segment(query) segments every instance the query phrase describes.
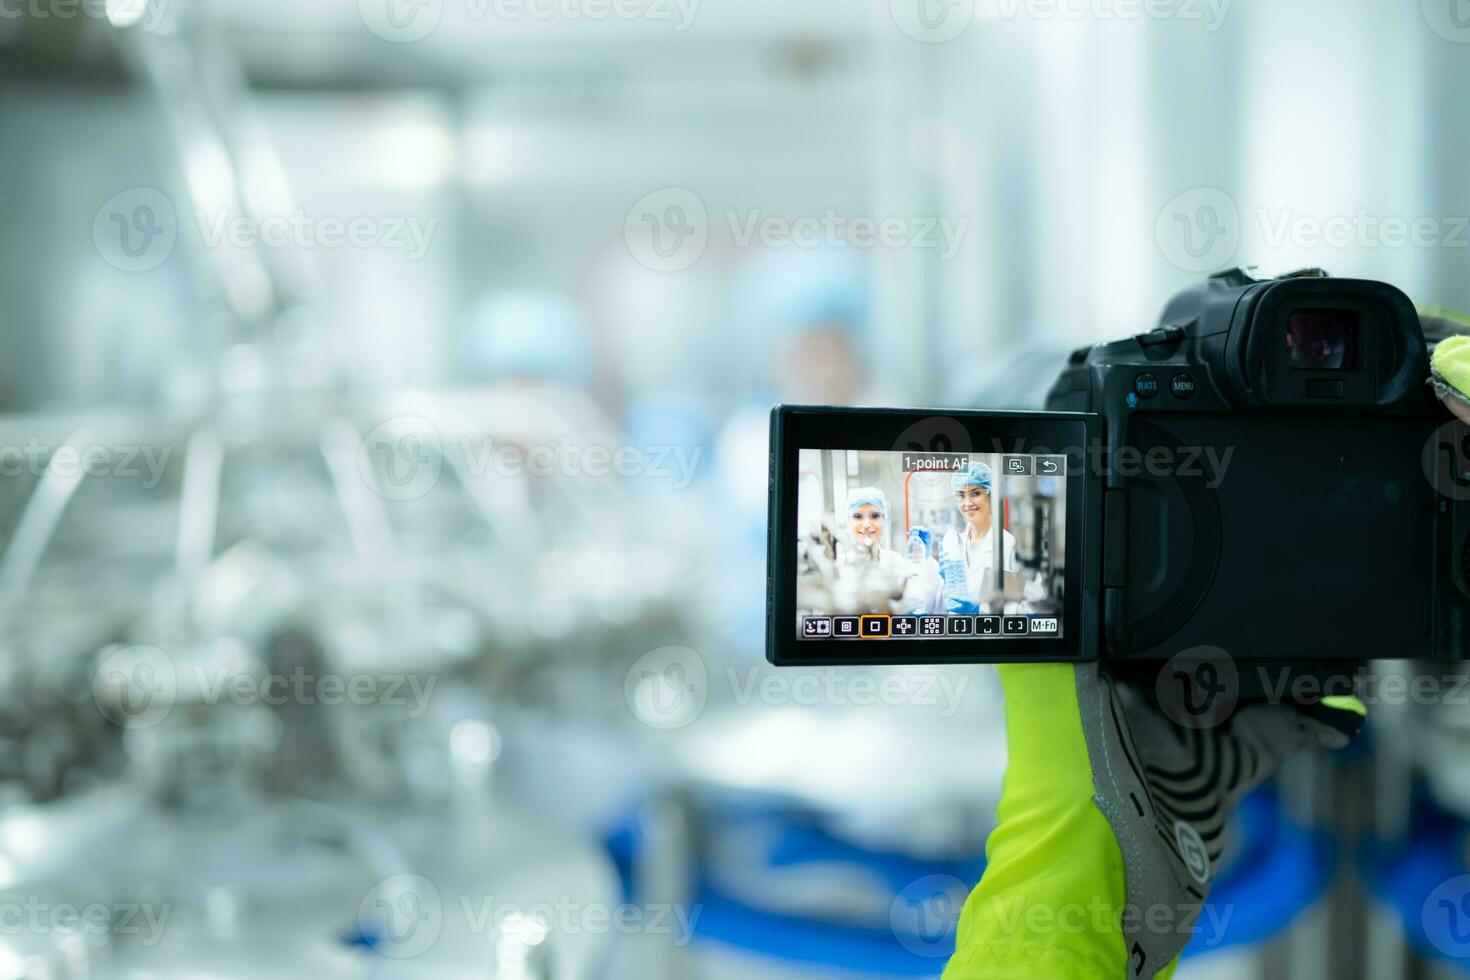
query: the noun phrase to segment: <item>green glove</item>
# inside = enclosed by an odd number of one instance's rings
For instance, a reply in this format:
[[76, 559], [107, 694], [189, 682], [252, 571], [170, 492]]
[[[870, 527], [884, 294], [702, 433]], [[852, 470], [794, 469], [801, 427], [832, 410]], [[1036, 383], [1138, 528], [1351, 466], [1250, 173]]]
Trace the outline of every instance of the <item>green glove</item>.
[[1009, 759], [996, 826], [987, 843], [987, 870], [966, 903], [959, 922], [956, 950], [944, 973], [945, 980], [1025, 978], [1169, 977], [1192, 934], [1220, 858], [1226, 812], [1272, 773], [1286, 756], [1306, 746], [1343, 747], [1360, 728], [1366, 710], [1356, 698], [1330, 699], [1309, 707], [1255, 704], [1224, 712], [1211, 727], [1186, 728], [1169, 720], [1137, 692], [1115, 682], [1095, 664], [1001, 665]]
[[[1246, 793], [1275, 772], [1285, 757], [1306, 746], [1343, 747], [1356, 734], [1367, 711], [1356, 698], [1326, 698], [1311, 706], [1253, 704], [1219, 712], [1212, 724], [1177, 725], [1132, 689], [1115, 682], [1096, 665], [1002, 665], [1009, 759], [996, 829], [987, 841], [987, 871], [962, 910], [955, 953], [944, 972], [946, 980], [1025, 978], [1169, 977], [1196, 924], [1220, 860], [1226, 814]], [[1438, 307], [1419, 311], [1426, 338], [1434, 342], [1430, 382], [1451, 410], [1470, 423], [1470, 316]]]
[[1442, 401], [1456, 416], [1470, 423], [1470, 375], [1470, 316], [1444, 307], [1420, 307], [1419, 312], [1421, 325], [1427, 340], [1434, 345], [1431, 360], [1431, 376], [1429, 381]]
[[1431, 382], [1440, 398], [1453, 413], [1466, 422], [1470, 422], [1470, 397], [1466, 393], [1470, 388], [1470, 336], [1452, 336], [1442, 341], [1435, 349], [1431, 362], [1432, 367]]

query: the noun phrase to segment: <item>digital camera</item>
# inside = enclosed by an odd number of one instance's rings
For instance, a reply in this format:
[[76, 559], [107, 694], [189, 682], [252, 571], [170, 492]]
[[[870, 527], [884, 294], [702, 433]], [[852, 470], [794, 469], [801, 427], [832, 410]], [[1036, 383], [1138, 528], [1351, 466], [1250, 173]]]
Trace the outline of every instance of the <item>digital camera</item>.
[[1111, 660], [1153, 665], [1186, 653], [1311, 670], [1375, 658], [1463, 658], [1470, 591], [1470, 516], [1466, 429], [1443, 409], [1427, 382], [1430, 343], [1407, 296], [1390, 285], [1305, 271], [1269, 280], [1231, 269], [1174, 296], [1152, 331], [1073, 351], [1048, 395], [1046, 413], [777, 407], [772, 414], [767, 658], [779, 665]]

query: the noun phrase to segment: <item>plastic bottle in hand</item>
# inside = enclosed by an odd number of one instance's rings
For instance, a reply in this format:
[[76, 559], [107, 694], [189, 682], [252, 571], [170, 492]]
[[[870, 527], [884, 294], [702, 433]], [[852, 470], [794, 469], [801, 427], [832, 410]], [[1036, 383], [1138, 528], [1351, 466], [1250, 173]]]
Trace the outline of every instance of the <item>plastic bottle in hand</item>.
[[967, 582], [964, 546], [956, 532], [950, 531], [945, 535], [940, 556], [940, 574], [944, 581], [944, 596], [951, 609], [970, 605]]
[[910, 529], [908, 537], [907, 556], [908, 560], [916, 566], [929, 558], [929, 543], [931, 539], [931, 533], [926, 527], [916, 526]]
[[906, 554], [907, 580], [905, 587], [904, 602], [909, 612], [924, 615], [943, 611], [934, 607], [942, 604], [937, 600], [943, 590], [938, 562], [931, 556], [932, 533], [927, 527], [915, 526], [909, 532]]

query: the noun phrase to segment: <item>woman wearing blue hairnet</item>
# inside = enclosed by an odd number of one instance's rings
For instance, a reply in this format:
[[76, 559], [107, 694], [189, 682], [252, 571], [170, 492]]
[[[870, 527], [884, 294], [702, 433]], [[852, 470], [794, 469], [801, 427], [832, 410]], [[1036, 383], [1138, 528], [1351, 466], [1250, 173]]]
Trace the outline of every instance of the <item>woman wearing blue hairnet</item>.
[[[944, 578], [945, 610], [951, 613], [970, 614], [997, 611], [982, 607], [984, 593], [993, 586], [995, 557], [994, 526], [991, 498], [992, 472], [988, 465], [977, 462], [952, 477], [951, 488], [964, 523], [962, 529], [947, 532], [942, 543], [940, 569]], [[1002, 527], [1002, 570], [1007, 573], [1017, 573], [1014, 536]], [[1018, 607], [1004, 611], [1020, 611]]]
[[877, 487], [859, 487], [849, 493], [847, 509], [849, 534], [854, 548], [854, 560], [872, 562], [902, 590], [895, 611], [902, 613], [926, 613], [936, 610], [935, 599], [939, 578], [937, 563], [932, 559], [925, 559], [921, 562], [911, 562], [895, 550], [883, 544], [889, 508], [886, 495]]

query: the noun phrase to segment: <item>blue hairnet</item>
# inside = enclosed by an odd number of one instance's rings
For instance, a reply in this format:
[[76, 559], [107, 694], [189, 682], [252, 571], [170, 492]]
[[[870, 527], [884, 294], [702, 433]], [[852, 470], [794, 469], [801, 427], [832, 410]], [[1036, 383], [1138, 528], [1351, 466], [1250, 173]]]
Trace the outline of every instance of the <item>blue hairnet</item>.
[[989, 492], [991, 488], [992, 478], [991, 468], [985, 463], [973, 463], [964, 471], [955, 473], [951, 481], [951, 491], [956, 492], [970, 486], [978, 486]]
[[837, 330], [853, 344], [863, 344], [868, 328], [868, 284], [862, 262], [834, 250], [782, 249], [755, 257], [740, 273], [734, 313], [740, 329], [764, 345], [819, 330]]
[[888, 515], [888, 503], [885, 494], [878, 488], [869, 486], [856, 488], [850, 492], [848, 498], [847, 511], [849, 515], [860, 506], [870, 505], [878, 509], [882, 515], [886, 519]]

